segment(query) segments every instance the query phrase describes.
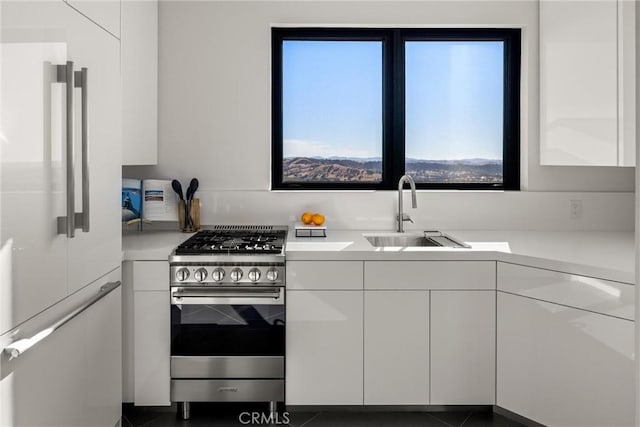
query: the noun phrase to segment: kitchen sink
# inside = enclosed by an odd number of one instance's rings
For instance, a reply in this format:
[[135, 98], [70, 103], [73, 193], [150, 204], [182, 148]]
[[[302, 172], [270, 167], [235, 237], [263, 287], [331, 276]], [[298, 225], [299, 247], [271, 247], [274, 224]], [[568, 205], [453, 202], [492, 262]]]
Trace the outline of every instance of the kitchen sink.
[[439, 247], [462, 248], [470, 248], [470, 245], [464, 243], [450, 236], [439, 231], [426, 231], [418, 233], [391, 233], [369, 234], [362, 234], [372, 246], [377, 247]]

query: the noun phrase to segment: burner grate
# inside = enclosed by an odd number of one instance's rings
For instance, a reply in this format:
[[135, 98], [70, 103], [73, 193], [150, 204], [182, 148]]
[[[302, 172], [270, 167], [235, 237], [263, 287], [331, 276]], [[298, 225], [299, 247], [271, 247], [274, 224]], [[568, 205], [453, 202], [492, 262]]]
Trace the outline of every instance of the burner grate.
[[175, 250], [175, 254], [192, 254], [196, 255], [215, 254], [219, 255], [244, 254], [279, 254], [283, 252], [286, 236], [286, 230], [281, 227], [267, 226], [232, 226], [215, 226], [210, 229], [201, 230], [178, 246]]
[[260, 231], [272, 231], [274, 228], [274, 226], [258, 225], [217, 225], [213, 227], [213, 230], [219, 230], [223, 231], [228, 230], [238, 230], [243, 231], [241, 230]]

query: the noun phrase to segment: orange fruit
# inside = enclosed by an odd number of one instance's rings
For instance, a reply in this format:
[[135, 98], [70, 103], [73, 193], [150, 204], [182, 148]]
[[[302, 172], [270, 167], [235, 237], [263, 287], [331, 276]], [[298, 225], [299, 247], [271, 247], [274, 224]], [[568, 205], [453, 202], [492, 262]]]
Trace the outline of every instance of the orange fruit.
[[309, 212], [304, 212], [301, 217], [301, 219], [302, 223], [307, 225], [311, 223], [312, 222], [313, 214]]
[[325, 218], [323, 215], [319, 213], [315, 213], [312, 217], [312, 222], [316, 225], [321, 225], [325, 222]]

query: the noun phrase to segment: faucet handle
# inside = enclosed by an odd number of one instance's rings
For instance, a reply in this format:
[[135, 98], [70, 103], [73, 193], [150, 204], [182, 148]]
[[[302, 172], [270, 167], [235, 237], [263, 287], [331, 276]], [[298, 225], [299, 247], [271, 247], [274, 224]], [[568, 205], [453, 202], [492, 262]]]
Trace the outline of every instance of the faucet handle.
[[413, 219], [407, 214], [403, 213], [402, 216], [402, 221], [411, 221], [409, 222], [414, 223]]

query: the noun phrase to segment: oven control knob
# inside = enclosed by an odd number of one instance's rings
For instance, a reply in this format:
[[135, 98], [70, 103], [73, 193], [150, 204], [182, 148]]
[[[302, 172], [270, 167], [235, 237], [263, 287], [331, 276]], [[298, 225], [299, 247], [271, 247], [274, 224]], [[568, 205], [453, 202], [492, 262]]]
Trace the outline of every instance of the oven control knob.
[[252, 282], [256, 282], [260, 279], [261, 275], [261, 273], [259, 269], [257, 268], [252, 268], [248, 273], [248, 277]]
[[278, 278], [278, 270], [274, 269], [271, 269], [266, 272], [266, 277], [268, 281], [276, 281]]
[[225, 272], [224, 269], [220, 268], [217, 268], [213, 270], [211, 275], [212, 277], [215, 282], [219, 282], [223, 280], [225, 276]]
[[189, 277], [189, 270], [186, 268], [181, 268], [176, 271], [176, 279], [179, 281], [184, 281], [188, 279]]
[[238, 268], [234, 268], [230, 273], [230, 275], [231, 281], [236, 282], [237, 282], [242, 278], [243, 274], [242, 270]]
[[200, 268], [194, 272], [194, 277], [198, 282], [200, 282], [204, 281], [207, 277], [207, 270], [204, 268]]

